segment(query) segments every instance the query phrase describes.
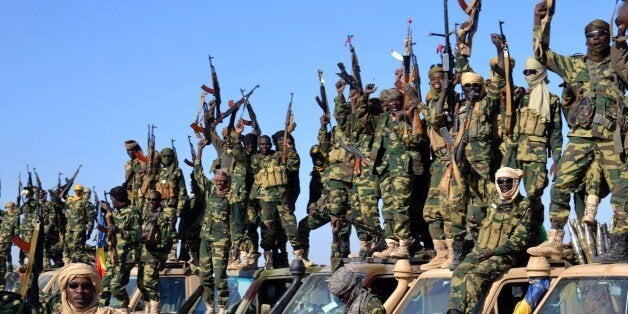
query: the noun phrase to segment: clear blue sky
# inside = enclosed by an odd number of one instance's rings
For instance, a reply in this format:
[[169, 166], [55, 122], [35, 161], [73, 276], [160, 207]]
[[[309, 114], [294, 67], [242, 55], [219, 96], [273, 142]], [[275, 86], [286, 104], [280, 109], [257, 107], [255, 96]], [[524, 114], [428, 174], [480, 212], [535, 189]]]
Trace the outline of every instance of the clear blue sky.
[[[282, 129], [290, 91], [294, 93], [294, 114], [298, 126], [294, 134], [303, 161], [301, 171], [302, 193], [297, 204], [297, 219], [304, 217], [310, 168], [309, 147], [315, 143], [320, 110], [312, 98], [318, 93], [317, 68], [324, 70], [328, 83], [328, 95], [331, 103], [337, 62], [350, 64], [349, 53], [343, 44], [347, 34], [353, 34], [365, 82], [373, 81], [381, 88], [391, 88], [393, 81], [393, 72], [400, 64], [388, 55], [391, 49], [401, 50], [408, 17], [414, 18], [413, 29], [423, 82], [423, 93], [427, 91], [427, 68], [440, 60], [435, 49], [441, 39], [427, 36], [428, 32], [442, 32], [442, 1], [397, 1], [393, 4], [376, 1], [177, 1], [40, 1], [0, 1], [0, 116], [2, 120], [0, 142], [0, 175], [3, 185], [2, 202], [16, 199], [18, 171], [24, 176], [27, 164], [37, 168], [46, 188], [54, 187], [59, 170], [69, 176], [80, 163], [83, 167], [77, 181], [100, 192], [124, 181], [123, 163], [128, 159], [123, 146], [125, 139], [136, 139], [145, 146], [147, 123], [156, 124], [157, 149], [169, 146], [171, 137], [175, 139], [180, 159], [189, 158], [187, 136], [199, 102], [200, 84], [210, 84], [207, 54], [213, 55], [221, 85], [223, 102], [239, 98], [239, 89], [262, 85], [251, 98], [264, 134]], [[497, 20], [503, 19], [512, 54], [517, 60], [515, 84], [525, 85], [521, 72], [525, 58], [531, 53], [531, 35], [534, 1], [503, 1], [485, 1], [471, 59], [472, 66], [481, 74], [488, 75], [487, 62], [496, 52], [487, 35], [498, 30]], [[584, 25], [594, 18], [610, 20], [614, 1], [558, 1], [553, 23], [551, 47], [562, 54], [585, 52]], [[330, 232], [327, 225], [312, 233], [313, 243], [311, 255], [315, 261], [328, 263]], [[455, 1], [449, 1], [450, 24], [467, 20]], [[609, 221], [609, 206], [606, 200], [600, 211], [602, 220]], [[552, 90], [559, 93], [560, 78], [550, 75]], [[215, 154], [209, 147], [203, 160], [207, 166]], [[182, 164], [183, 171], [189, 174], [190, 168]]]

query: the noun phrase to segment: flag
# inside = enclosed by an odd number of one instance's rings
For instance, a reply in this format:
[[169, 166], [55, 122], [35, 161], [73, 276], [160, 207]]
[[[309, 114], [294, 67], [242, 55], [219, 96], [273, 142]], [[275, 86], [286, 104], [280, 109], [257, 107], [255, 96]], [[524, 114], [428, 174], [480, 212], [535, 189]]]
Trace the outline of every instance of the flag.
[[[99, 229], [97, 233], [97, 240], [95, 262], [95, 267], [102, 279], [104, 277], [106, 270], [106, 256], [105, 252], [106, 240], [106, 233]], [[105, 225], [104, 214], [100, 209], [97, 219], [97, 225], [101, 226]]]

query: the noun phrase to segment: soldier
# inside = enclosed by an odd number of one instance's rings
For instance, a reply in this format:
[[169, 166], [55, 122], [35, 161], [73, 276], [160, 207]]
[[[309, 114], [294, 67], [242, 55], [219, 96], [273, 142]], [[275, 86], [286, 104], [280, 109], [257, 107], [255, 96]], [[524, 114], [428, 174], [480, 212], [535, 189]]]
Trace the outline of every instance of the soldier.
[[91, 234], [94, 225], [93, 213], [94, 211], [91, 203], [85, 196], [85, 188], [80, 184], [75, 184], [73, 188], [75, 194], [69, 197], [66, 203], [67, 205], [67, 224], [65, 237], [64, 264], [72, 262], [82, 262], [85, 257], [85, 245], [88, 234]]
[[200, 242], [200, 232], [205, 206], [205, 199], [197, 183], [192, 172], [190, 175], [190, 186], [192, 195], [186, 202], [180, 216], [181, 219], [178, 230], [178, 239], [182, 240], [180, 258], [190, 264], [198, 265]]
[[[257, 230], [260, 222], [260, 206], [258, 200], [252, 197], [253, 193], [257, 188], [254, 184], [254, 179], [253, 174], [250, 168], [250, 161], [253, 155], [257, 154], [258, 141], [258, 137], [255, 133], [250, 133], [242, 136], [242, 144], [244, 149], [245, 159], [248, 160], [246, 172], [245, 185], [246, 200], [244, 218], [244, 226], [248, 241], [242, 247], [243, 252], [242, 262], [238, 267], [247, 268], [257, 268], [258, 260], [260, 255], [259, 250], [259, 234]], [[250, 247], [245, 246], [250, 245]]]
[[137, 285], [143, 295], [145, 306], [149, 308], [149, 313], [160, 313], [160, 295], [157, 286], [159, 279], [159, 270], [162, 269], [167, 259], [167, 255], [171, 250], [175, 236], [174, 229], [172, 223], [172, 211], [164, 209], [161, 204], [161, 193], [157, 191], [150, 191], [147, 200], [148, 207], [144, 214], [142, 221], [142, 240], [140, 258], [140, 262], [138, 268]]
[[525, 69], [523, 73], [528, 84], [528, 89], [523, 96], [517, 110], [516, 126], [514, 132], [517, 145], [516, 159], [519, 166], [523, 171], [523, 181], [527, 197], [531, 203], [532, 219], [531, 223], [532, 231], [528, 244], [534, 246], [540, 244], [540, 233], [544, 219], [544, 207], [541, 201], [541, 197], [548, 184], [547, 158], [552, 156], [553, 164], [550, 169], [550, 175], [554, 177], [557, 163], [561, 158], [563, 141], [562, 136], [561, 102], [558, 96], [549, 92], [547, 85], [548, 81], [546, 69], [533, 57], [529, 57], [526, 61]]
[[436, 253], [435, 257], [428, 263], [421, 265], [421, 270], [426, 270], [440, 268], [447, 268], [453, 260], [453, 236], [451, 232], [451, 219], [446, 203], [449, 192], [449, 181], [452, 170], [452, 160], [448, 145], [440, 131], [449, 133], [453, 125], [452, 115], [455, 107], [457, 98], [455, 93], [449, 93], [449, 82], [445, 78], [445, 70], [439, 65], [433, 65], [428, 72], [430, 90], [426, 97], [426, 106], [421, 107], [427, 123], [427, 133], [430, 140], [431, 148], [435, 157], [431, 164], [430, 169], [431, 176], [427, 200], [423, 212], [423, 218], [427, 223]]
[[[169, 212], [168, 217], [172, 218], [171, 224], [173, 229], [176, 223], [177, 218], [181, 212], [187, 198], [187, 193], [183, 173], [177, 162], [175, 162], [176, 157], [173, 149], [169, 148], [163, 148], [160, 153], [161, 166], [158, 171], [156, 177], [155, 190], [162, 195], [163, 210]], [[176, 254], [178, 241], [173, 242], [172, 250], [168, 256], [168, 260], [177, 260]]]
[[[540, 245], [529, 249], [528, 253], [535, 256], [549, 256], [558, 257], [562, 256], [563, 228], [567, 221], [570, 209], [569, 205], [570, 195], [583, 180], [587, 170], [594, 159], [598, 161], [609, 187], [612, 191], [619, 180], [624, 163], [621, 155], [614, 152], [613, 134], [619, 126], [616, 121], [628, 114], [628, 108], [623, 100], [624, 91], [611, 67], [610, 56], [610, 43], [609, 24], [601, 20], [593, 20], [584, 29], [588, 49], [585, 57], [568, 57], [556, 53], [548, 48], [549, 38], [542, 38], [537, 54], [539, 62], [560, 76], [577, 91], [575, 103], [571, 106], [568, 119], [571, 129], [568, 135], [569, 139], [562, 159], [558, 162], [556, 180], [551, 189], [550, 219], [551, 227], [548, 233], [549, 239]], [[627, 210], [623, 207], [613, 207], [615, 227], [612, 232], [615, 240], [613, 245], [625, 249], [628, 244]], [[547, 5], [544, 1], [535, 7], [535, 38], [541, 37], [541, 20], [547, 15]], [[584, 223], [594, 223], [596, 210], [591, 209], [585, 210]]]
[[378, 175], [381, 181], [380, 185], [384, 202], [382, 210], [385, 225], [387, 249], [373, 254], [374, 257], [383, 258], [408, 258], [409, 254], [408, 248], [412, 241], [409, 226], [409, 209], [412, 185], [412, 179], [415, 171], [412, 166], [415, 161], [411, 150], [416, 149], [423, 139], [421, 135], [414, 134], [412, 122], [414, 115], [414, 110], [418, 110], [418, 104], [413, 102], [404, 105], [402, 92], [395, 88], [388, 90], [389, 98], [388, 107], [390, 111], [381, 116], [377, 126], [370, 158], [373, 173]]
[[[303, 259], [304, 253], [297, 236], [297, 225], [296, 218], [289, 205], [289, 197], [287, 187], [288, 182], [287, 171], [297, 169], [298, 161], [295, 149], [290, 142], [285, 143], [286, 155], [285, 163], [283, 163], [281, 151], [272, 151], [271, 146], [271, 138], [263, 134], [259, 139], [259, 154], [252, 155], [250, 166], [254, 175], [254, 183], [257, 188], [254, 197], [259, 201], [261, 209], [262, 237], [261, 246], [265, 250], [264, 255], [266, 262], [265, 267], [269, 269], [273, 267], [273, 250], [277, 249], [275, 230], [275, 220], [277, 216], [294, 250], [295, 259]], [[244, 160], [241, 147], [237, 145], [234, 149], [234, 157], [240, 161]], [[241, 134], [243, 130], [243, 126], [238, 123], [235, 132]]]
[[522, 174], [522, 170], [503, 167], [496, 172], [496, 192], [491, 192], [494, 200], [489, 207], [487, 216], [481, 223], [476, 245], [454, 272], [452, 278], [448, 313], [467, 313], [474, 312], [479, 301], [489, 283], [515, 265], [526, 245], [529, 231], [530, 217], [530, 202], [524, 197], [519, 194], [519, 182]]
[[365, 314], [386, 313], [386, 311], [378, 297], [367, 290], [361, 284], [362, 280], [357, 274], [343, 266], [333, 272], [329, 281], [329, 291], [334, 295], [340, 298], [345, 304], [345, 309], [344, 313], [359, 314]]
[[[36, 215], [36, 211], [37, 203], [34, 196], [35, 190], [36, 188], [31, 187], [27, 187], [20, 193], [26, 198], [24, 203], [20, 209], [20, 215], [23, 215], [19, 225], [20, 226], [20, 230], [19, 234], [22, 239], [27, 242], [31, 242], [34, 229], [34, 225], [37, 218]], [[27, 259], [26, 252], [20, 250], [19, 255], [19, 262], [21, 267], [25, 266], [28, 262]]]
[[139, 244], [142, 236], [141, 232], [142, 224], [140, 211], [130, 203], [126, 188], [121, 186], [117, 186], [111, 189], [109, 193], [112, 205], [116, 210], [109, 208], [106, 210], [113, 213], [114, 225], [108, 225], [108, 232], [113, 234], [115, 238], [115, 254], [111, 271], [107, 268], [107, 274], [103, 283], [103, 292], [101, 295], [101, 304], [105, 305], [108, 304], [110, 296], [113, 296], [120, 301], [121, 308], [127, 308], [129, 304], [129, 297], [126, 291], [126, 286], [129, 281], [130, 272], [132, 267], [136, 261], [131, 258], [137, 258], [139, 251]]
[[11, 240], [13, 236], [17, 235], [19, 231], [19, 213], [16, 208], [16, 204], [13, 202], [6, 202], [5, 207], [6, 211], [0, 212], [0, 290], [5, 290], [6, 281], [5, 277], [8, 270], [10, 272], [13, 270], [11, 264], [11, 248], [12, 244]]
[[219, 313], [226, 313], [228, 304], [229, 292], [227, 282], [226, 267], [230, 245], [230, 198], [231, 190], [230, 177], [226, 169], [218, 170], [211, 181], [204, 175], [201, 161], [203, 148], [207, 145], [207, 141], [201, 140], [198, 144], [197, 158], [194, 162], [194, 175], [200, 190], [205, 199], [206, 206], [202, 224], [199, 267], [199, 275], [204, 288], [202, 297], [205, 304], [205, 313], [214, 313], [214, 288], [217, 292]]
[[126, 151], [130, 159], [125, 164], [125, 184], [123, 185], [127, 191], [131, 205], [140, 206], [141, 200], [140, 202], [138, 194], [143, 182], [143, 170], [145, 165], [138, 157], [142, 152], [140, 145], [134, 140], [126, 140], [125, 145]]
[[47, 191], [41, 191], [39, 203], [44, 225], [44, 253], [43, 268], [51, 268], [50, 260], [53, 260], [56, 267], [58, 267], [62, 264], [63, 238], [63, 234], [61, 234], [60, 225], [61, 220], [54, 206], [52, 201], [46, 201]]

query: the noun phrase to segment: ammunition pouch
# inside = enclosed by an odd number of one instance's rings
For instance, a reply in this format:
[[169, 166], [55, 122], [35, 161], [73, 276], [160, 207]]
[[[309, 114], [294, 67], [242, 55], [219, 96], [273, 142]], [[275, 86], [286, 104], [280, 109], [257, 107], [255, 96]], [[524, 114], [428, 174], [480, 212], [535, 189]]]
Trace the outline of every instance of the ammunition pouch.
[[534, 136], [545, 136], [546, 131], [546, 127], [547, 121], [535, 111], [528, 107], [527, 107], [520, 109], [518, 120], [519, 129], [519, 133], [522, 134]]
[[287, 173], [285, 166], [271, 165], [270, 167], [262, 169], [255, 175], [254, 180], [259, 187], [266, 188], [278, 186], [284, 186], [288, 184]]
[[608, 130], [612, 130], [615, 125], [615, 121], [612, 119], [603, 114], [598, 113], [594, 115], [593, 119], [593, 123], [598, 124], [602, 126]]
[[329, 162], [331, 163], [335, 163], [344, 162], [348, 159], [347, 156], [349, 153], [344, 149], [337, 144], [335, 144], [332, 148], [329, 153]]
[[169, 199], [175, 197], [174, 188], [170, 181], [167, 181], [163, 183], [160, 181], [158, 181], [155, 186], [155, 190], [161, 193], [161, 196], [162, 200]]
[[573, 105], [569, 111], [568, 117], [567, 119], [569, 126], [573, 128], [578, 126], [586, 129], [590, 129], [592, 124], [595, 111], [594, 101], [588, 97], [583, 97]]

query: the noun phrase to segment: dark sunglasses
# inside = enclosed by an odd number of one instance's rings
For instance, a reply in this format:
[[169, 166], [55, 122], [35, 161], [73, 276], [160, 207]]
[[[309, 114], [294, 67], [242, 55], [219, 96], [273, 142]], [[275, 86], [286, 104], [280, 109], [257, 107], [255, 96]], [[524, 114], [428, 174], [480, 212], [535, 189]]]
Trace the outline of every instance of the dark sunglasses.
[[523, 73], [525, 76], [536, 75], [538, 73], [536, 69], [525, 69], [524, 68]]
[[462, 86], [464, 87], [472, 87], [476, 88], [481, 86], [481, 84], [477, 83], [467, 83]]
[[497, 181], [498, 184], [509, 183], [513, 183], [514, 181], [514, 179], [510, 178], [498, 178]]
[[609, 34], [609, 32], [605, 30], [594, 30], [596, 31], [592, 31], [585, 34], [586, 38], [593, 38], [597, 36], [605, 36]]
[[91, 282], [82, 284], [80, 284], [77, 282], [70, 282], [67, 286], [71, 289], [78, 289], [79, 287], [79, 286], [84, 290], [90, 290], [95, 288]]

